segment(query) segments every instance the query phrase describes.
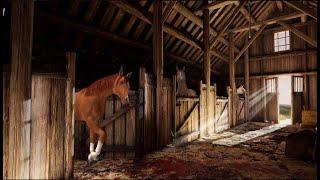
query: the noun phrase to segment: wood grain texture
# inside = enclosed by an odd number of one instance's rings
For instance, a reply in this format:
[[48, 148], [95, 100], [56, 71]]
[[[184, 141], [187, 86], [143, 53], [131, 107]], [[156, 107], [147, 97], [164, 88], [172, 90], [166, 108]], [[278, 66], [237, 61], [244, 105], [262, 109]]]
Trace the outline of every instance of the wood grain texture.
[[10, 92], [9, 119], [10, 128], [9, 129], [9, 146], [10, 150], [8, 156], [8, 174], [7, 178], [12, 179], [23, 178], [27, 179], [30, 178], [29, 170], [30, 160], [30, 137], [31, 115], [31, 66], [33, 34], [33, 17], [34, 1], [30, 0], [13, 0], [11, 3], [11, 59]]

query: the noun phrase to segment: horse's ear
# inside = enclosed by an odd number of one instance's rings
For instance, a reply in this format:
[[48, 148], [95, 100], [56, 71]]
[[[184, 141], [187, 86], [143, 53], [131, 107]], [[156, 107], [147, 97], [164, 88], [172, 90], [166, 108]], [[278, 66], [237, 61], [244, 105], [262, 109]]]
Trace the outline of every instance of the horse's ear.
[[183, 66], [183, 71], [185, 71], [185, 66]]
[[129, 78], [130, 78], [132, 74], [132, 72], [131, 72], [126, 75], [128, 79]]
[[121, 65], [119, 72], [120, 77], [122, 74], [123, 76], [123, 67]]

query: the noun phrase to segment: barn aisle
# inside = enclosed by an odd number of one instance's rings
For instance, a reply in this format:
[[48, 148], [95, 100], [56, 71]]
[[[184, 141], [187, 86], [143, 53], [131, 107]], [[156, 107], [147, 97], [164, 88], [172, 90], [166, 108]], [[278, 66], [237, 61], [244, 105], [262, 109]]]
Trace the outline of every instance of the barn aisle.
[[[76, 160], [74, 167], [74, 179], [85, 178], [106, 178], [111, 179], [115, 178], [126, 179], [149, 178], [167, 178], [174, 179], [179, 178], [183, 179], [190, 178], [217, 178], [252, 179], [276, 179], [293, 178], [314, 179], [316, 176], [316, 165], [312, 162], [289, 159], [284, 156], [284, 146], [285, 138], [288, 134], [297, 130], [295, 126], [288, 126], [281, 129], [265, 135], [261, 136], [231, 147], [211, 144], [214, 138], [197, 140], [182, 147], [169, 147], [147, 155], [142, 159], [137, 161], [121, 159], [119, 160], [102, 160], [92, 165], [88, 166], [86, 161]], [[268, 124], [262, 123], [246, 123], [246, 125], [228, 130], [229, 134], [241, 134], [268, 126]]]

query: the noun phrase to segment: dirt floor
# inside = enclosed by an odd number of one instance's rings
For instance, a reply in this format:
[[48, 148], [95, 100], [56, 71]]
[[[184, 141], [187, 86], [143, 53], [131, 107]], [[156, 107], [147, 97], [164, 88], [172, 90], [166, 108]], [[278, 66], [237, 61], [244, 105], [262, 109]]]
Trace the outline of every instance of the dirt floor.
[[[123, 159], [115, 160], [101, 160], [89, 166], [86, 161], [80, 160], [76, 160], [74, 166], [74, 178], [78, 179], [82, 178], [89, 179], [159, 179], [163, 178], [168, 179], [198, 179], [203, 178], [226, 179], [286, 179], [290, 178], [305, 179], [316, 179], [316, 164], [311, 162], [286, 158], [284, 154], [285, 146], [285, 138], [289, 133], [298, 130], [293, 126], [288, 126], [274, 132], [231, 147], [217, 145], [213, 145], [212, 142], [217, 139], [225, 138], [226, 137], [217, 135], [209, 138], [198, 140], [180, 147], [168, 147], [150, 154], [139, 160], [127, 160]], [[227, 131], [231, 133], [241, 134], [250, 131], [260, 129], [268, 125], [263, 123], [247, 123]]]

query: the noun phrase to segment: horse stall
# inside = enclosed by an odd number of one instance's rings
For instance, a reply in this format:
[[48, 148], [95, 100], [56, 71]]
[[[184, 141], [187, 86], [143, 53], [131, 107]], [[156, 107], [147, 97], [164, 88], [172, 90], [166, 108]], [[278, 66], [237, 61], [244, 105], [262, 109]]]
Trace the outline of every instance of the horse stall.
[[[317, 33], [316, 0], [234, 1], [224, 0], [220, 1], [150, 0], [133, 1], [127, 0], [48, 0], [44, 1], [26, 0], [10, 0], [0, 4], [1, 15], [0, 22], [0, 58], [2, 62], [3, 108], [3, 179], [266, 179], [315, 178], [318, 147], [316, 134], [317, 60]], [[291, 110], [279, 99], [291, 89]], [[283, 89], [280, 76], [289, 76], [292, 80], [290, 87]], [[308, 161], [304, 160], [304, 154], [308, 156]]]
[[[99, 125], [107, 133], [107, 137], [104, 143], [105, 143], [102, 150], [104, 153], [104, 158], [108, 159], [129, 158], [134, 158], [136, 154], [138, 149], [136, 145], [138, 140], [137, 133], [140, 128], [138, 128], [141, 120], [138, 119], [139, 115], [139, 108], [144, 105], [138, 102], [140, 102], [138, 98], [140, 97], [137, 91], [130, 91], [129, 96], [130, 101], [129, 105], [125, 105], [121, 104], [119, 98], [113, 95], [105, 99], [106, 106], [104, 118], [97, 121]], [[84, 121], [75, 121], [75, 144], [74, 148], [75, 152], [75, 158], [83, 159], [87, 159], [87, 155], [89, 154], [89, 129]]]

